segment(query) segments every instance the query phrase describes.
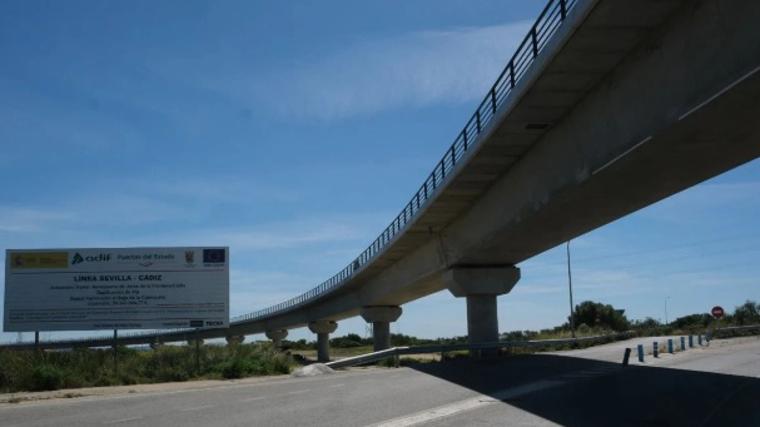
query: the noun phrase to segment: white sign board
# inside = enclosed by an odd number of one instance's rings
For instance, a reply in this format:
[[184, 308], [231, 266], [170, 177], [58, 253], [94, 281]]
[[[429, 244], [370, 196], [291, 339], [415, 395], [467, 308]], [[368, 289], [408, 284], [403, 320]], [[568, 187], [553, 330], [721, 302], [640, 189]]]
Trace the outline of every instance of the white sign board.
[[115, 329], [157, 329], [227, 327], [229, 319], [229, 252], [227, 247], [169, 247], [165, 248], [10, 250], [6, 250], [4, 317], [3, 330], [7, 332], [31, 331]]

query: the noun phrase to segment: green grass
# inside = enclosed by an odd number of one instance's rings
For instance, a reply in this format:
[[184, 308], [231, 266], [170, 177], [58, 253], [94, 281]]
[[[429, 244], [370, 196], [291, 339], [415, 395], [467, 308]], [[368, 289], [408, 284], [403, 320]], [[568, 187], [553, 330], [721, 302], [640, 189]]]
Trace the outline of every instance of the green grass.
[[195, 349], [190, 347], [165, 346], [153, 351], [140, 351], [121, 347], [118, 352], [118, 371], [114, 371], [113, 350], [78, 349], [70, 351], [48, 351], [44, 352], [0, 350], [0, 392], [35, 391], [97, 386], [123, 385], [204, 379], [239, 378], [251, 376], [289, 373], [295, 363], [290, 356], [274, 351], [267, 344], [245, 344], [232, 347], [203, 346], [200, 350], [200, 367], [196, 366]]

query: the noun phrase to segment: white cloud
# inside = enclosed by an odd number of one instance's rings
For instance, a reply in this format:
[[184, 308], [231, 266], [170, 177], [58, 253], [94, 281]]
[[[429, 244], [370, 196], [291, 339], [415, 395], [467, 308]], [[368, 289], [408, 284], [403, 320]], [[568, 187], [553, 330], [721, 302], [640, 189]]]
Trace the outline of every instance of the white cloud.
[[49, 224], [72, 219], [71, 214], [49, 209], [39, 209], [24, 207], [0, 206], [0, 231], [12, 233], [21, 233], [40, 232], [45, 230]]
[[306, 118], [331, 119], [376, 112], [401, 107], [422, 107], [434, 104], [472, 102], [483, 97], [529, 28], [529, 22], [519, 22], [496, 26], [462, 28], [445, 31], [428, 31], [412, 33], [392, 38], [359, 43], [318, 61], [286, 72], [280, 71], [251, 85], [255, 98], [270, 104], [283, 115], [295, 114]]

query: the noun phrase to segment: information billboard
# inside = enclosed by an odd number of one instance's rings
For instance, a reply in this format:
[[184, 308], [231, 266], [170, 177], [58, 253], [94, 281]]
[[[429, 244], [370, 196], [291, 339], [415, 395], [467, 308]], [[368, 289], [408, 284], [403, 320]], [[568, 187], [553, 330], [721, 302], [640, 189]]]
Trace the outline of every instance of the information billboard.
[[6, 250], [4, 316], [3, 330], [7, 332], [34, 331], [116, 329], [158, 329], [227, 327], [229, 319], [229, 251], [227, 247], [162, 247], [158, 248], [110, 248], [15, 250]]

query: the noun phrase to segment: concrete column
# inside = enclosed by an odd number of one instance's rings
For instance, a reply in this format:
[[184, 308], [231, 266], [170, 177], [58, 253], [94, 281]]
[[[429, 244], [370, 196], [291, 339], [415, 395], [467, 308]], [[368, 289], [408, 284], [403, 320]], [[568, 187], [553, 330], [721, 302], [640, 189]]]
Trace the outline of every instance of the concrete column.
[[[468, 341], [473, 344], [498, 341], [499, 336], [497, 302], [495, 297], [509, 292], [520, 278], [520, 269], [513, 266], [500, 266], [496, 267], [454, 267], [444, 272], [443, 279], [446, 286], [455, 297], [466, 297], [467, 306]], [[480, 351], [481, 356], [492, 356], [496, 354], [496, 350]]]
[[309, 323], [309, 327], [310, 331], [317, 334], [318, 354], [318, 362], [329, 362], [329, 334], [335, 331], [337, 327], [337, 323], [329, 320], [320, 320], [318, 321], [313, 321]]
[[228, 346], [230, 347], [240, 345], [245, 340], [245, 336], [243, 335], [238, 335], [236, 336], [226, 336], [225, 338]]
[[399, 318], [402, 313], [401, 307], [395, 306], [368, 306], [361, 309], [361, 315], [366, 322], [373, 324], [373, 337], [374, 351], [380, 351], [391, 347], [390, 334], [390, 322], [394, 322]]
[[288, 333], [287, 329], [281, 329], [277, 330], [267, 330], [265, 333], [266, 337], [273, 341], [273, 347], [277, 349], [282, 346], [282, 340], [287, 337]]

